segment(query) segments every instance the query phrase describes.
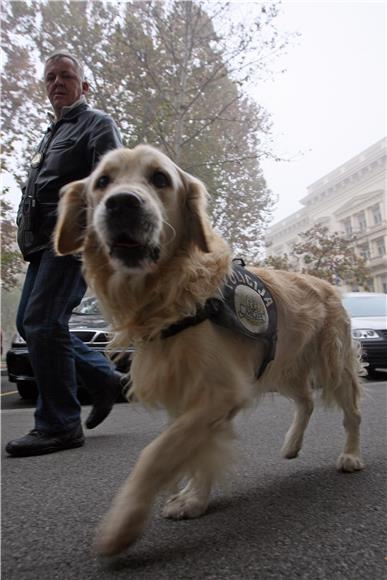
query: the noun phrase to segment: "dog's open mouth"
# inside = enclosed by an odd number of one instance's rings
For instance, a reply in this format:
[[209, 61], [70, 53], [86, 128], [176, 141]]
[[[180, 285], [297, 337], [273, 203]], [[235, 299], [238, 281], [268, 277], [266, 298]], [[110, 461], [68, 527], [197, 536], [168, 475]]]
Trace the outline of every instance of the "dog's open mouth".
[[160, 256], [160, 248], [155, 246], [144, 243], [136, 239], [125, 233], [117, 236], [111, 241], [110, 248], [110, 256], [120, 261], [128, 268], [138, 268], [147, 263], [156, 263]]
[[117, 236], [115, 237], [111, 245], [111, 248], [125, 248], [130, 250], [132, 249], [141, 247], [141, 243], [137, 240], [124, 233]]

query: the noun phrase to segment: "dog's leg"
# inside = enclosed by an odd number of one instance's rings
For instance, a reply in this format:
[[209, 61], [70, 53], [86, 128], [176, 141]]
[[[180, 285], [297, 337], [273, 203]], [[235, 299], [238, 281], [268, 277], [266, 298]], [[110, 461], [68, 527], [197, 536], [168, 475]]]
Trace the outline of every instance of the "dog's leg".
[[304, 432], [309, 422], [314, 406], [313, 399], [309, 389], [305, 389], [302, 395], [297, 395], [293, 397], [296, 405], [296, 408], [292, 424], [289, 429], [285, 437], [283, 446], [281, 450], [281, 454], [284, 458], [291, 459], [297, 457], [302, 445]]
[[[148, 517], [155, 497], [163, 488], [176, 481], [179, 475], [186, 471], [192, 459], [206, 444], [210, 440], [214, 430], [218, 428], [218, 421], [223, 417], [228, 417], [230, 412], [221, 412], [218, 401], [216, 411], [208, 407], [202, 405], [181, 416], [162, 434], [144, 449], [132, 473], [119, 492], [114, 500], [111, 508], [105, 517], [98, 531], [96, 546], [98, 551], [106, 555], [113, 555], [119, 553], [135, 541], [141, 533]], [[206, 502], [205, 495], [209, 490], [202, 492], [203, 496], [201, 510]]]
[[348, 382], [340, 386], [335, 393], [335, 398], [337, 402], [342, 408], [344, 416], [343, 424], [346, 432], [346, 440], [344, 450], [337, 460], [337, 469], [344, 472], [351, 472], [363, 469], [364, 466], [360, 457], [360, 430], [361, 416], [358, 405], [358, 396], [361, 390], [358, 377], [352, 376], [349, 380], [350, 387], [348, 389]]

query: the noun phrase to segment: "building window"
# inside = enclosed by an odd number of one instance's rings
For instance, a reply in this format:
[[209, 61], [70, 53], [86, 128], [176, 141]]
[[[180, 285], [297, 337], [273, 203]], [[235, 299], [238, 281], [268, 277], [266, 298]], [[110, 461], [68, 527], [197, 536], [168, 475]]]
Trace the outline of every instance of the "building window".
[[382, 292], [386, 293], [387, 295], [387, 277], [382, 277], [381, 280], [381, 284]]
[[367, 226], [366, 218], [365, 213], [363, 210], [356, 215], [358, 231], [363, 232], [366, 230]]
[[374, 244], [376, 251], [375, 253], [376, 257], [383, 257], [386, 253], [385, 242], [384, 237], [381, 237], [374, 240]]
[[367, 261], [368, 260], [370, 259], [370, 253], [369, 244], [367, 243], [360, 246], [359, 247], [359, 253], [362, 258]]
[[378, 203], [371, 207], [371, 211], [374, 225], [378, 225], [382, 223], [382, 218], [380, 204]]
[[352, 229], [351, 218], [349, 217], [344, 220], [343, 220], [342, 224], [344, 228], [345, 234], [348, 236], [352, 235]]
[[374, 280], [372, 279], [368, 279], [365, 287], [366, 291], [370, 292], [374, 292], [375, 290], [374, 284]]

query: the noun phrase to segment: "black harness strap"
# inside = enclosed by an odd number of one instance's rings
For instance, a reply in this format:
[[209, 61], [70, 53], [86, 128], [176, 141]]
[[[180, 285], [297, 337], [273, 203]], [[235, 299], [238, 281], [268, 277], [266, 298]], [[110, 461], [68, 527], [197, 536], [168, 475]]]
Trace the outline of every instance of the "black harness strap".
[[209, 316], [206, 307], [200, 308], [194, 316], [190, 316], [183, 319], [163, 330], [161, 333], [161, 338], [167, 338], [172, 336], [192, 326], [199, 324], [209, 318]]
[[255, 340], [259, 340], [265, 344], [266, 350], [264, 358], [256, 377], [260, 378], [271, 360], [275, 357], [277, 334], [277, 313], [274, 301], [269, 291], [259, 277], [245, 269], [243, 260], [233, 260], [233, 270], [226, 280], [220, 292], [220, 298], [214, 297], [207, 300], [204, 306], [199, 308], [195, 315], [187, 317], [168, 327], [161, 332], [161, 338], [168, 338], [190, 327], [201, 323], [206, 320]]

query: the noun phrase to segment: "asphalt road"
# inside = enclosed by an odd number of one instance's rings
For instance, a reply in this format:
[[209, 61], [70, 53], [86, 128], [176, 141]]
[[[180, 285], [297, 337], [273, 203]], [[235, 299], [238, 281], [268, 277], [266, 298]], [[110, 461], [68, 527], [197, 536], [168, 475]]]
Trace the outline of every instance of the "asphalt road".
[[[3, 488], [2, 503], [3, 518], [2, 575], [3, 580], [127, 580], [240, 580], [299, 579], [322, 580], [381, 580], [386, 578], [387, 553], [385, 547], [386, 468], [383, 462], [386, 457], [386, 414], [387, 382], [366, 382], [367, 392], [363, 402], [362, 444], [366, 470], [353, 474], [340, 474], [335, 471], [335, 461], [341, 450], [343, 439], [340, 413], [317, 408], [307, 431], [303, 451], [298, 460], [282, 460], [279, 455], [282, 439], [292, 417], [292, 403], [276, 395], [264, 399], [256, 409], [238, 418], [240, 461], [226, 486], [214, 490], [208, 514], [196, 520], [176, 522], [162, 519], [159, 514], [161, 501], [157, 502], [151, 521], [142, 538], [122, 556], [110, 561], [100, 561], [91, 550], [94, 530], [119, 486], [129, 473], [141, 449], [159, 433], [165, 422], [163, 412], [149, 413], [136, 404], [119, 404], [100, 427], [88, 433], [85, 447], [51, 455], [24, 459], [2, 457]], [[21, 435], [32, 428], [33, 407], [22, 402], [14, 395], [5, 395], [15, 388], [5, 382], [3, 386], [2, 442]]]

